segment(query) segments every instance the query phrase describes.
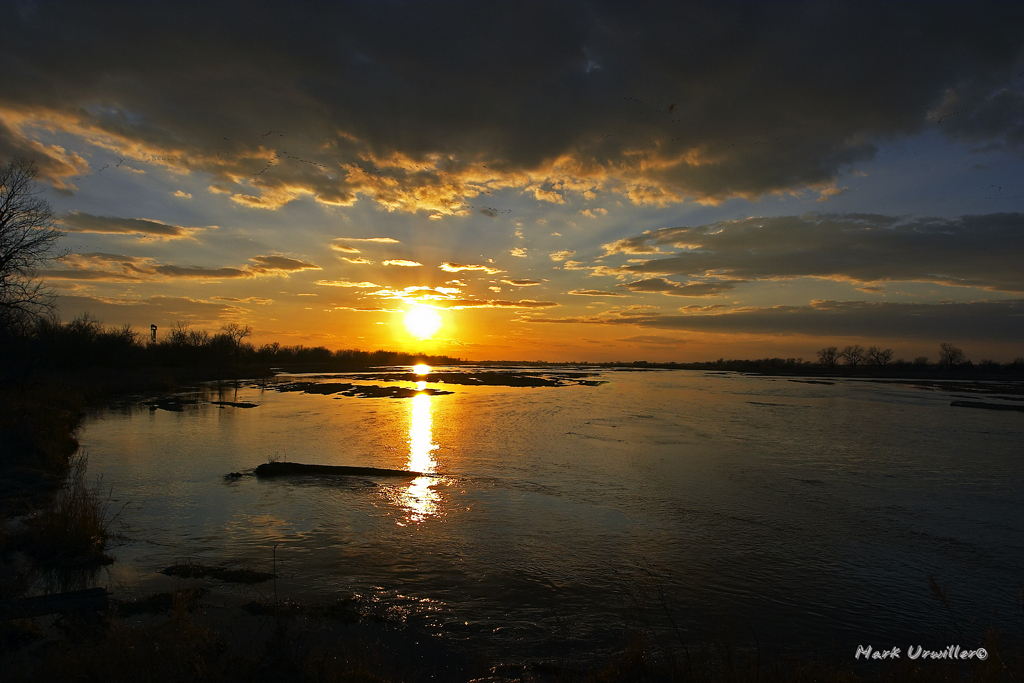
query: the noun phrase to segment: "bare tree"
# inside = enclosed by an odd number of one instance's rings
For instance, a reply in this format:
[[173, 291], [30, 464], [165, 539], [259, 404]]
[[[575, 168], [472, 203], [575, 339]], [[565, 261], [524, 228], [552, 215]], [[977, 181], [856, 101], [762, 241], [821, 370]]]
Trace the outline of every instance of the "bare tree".
[[221, 328], [224, 334], [230, 341], [232, 345], [232, 352], [235, 358], [236, 365], [237, 364], [242, 342], [245, 338], [251, 336], [252, 330], [249, 325], [242, 326], [236, 323], [229, 323]]
[[210, 334], [205, 330], [192, 330], [190, 322], [183, 320], [179, 320], [174, 323], [167, 334], [166, 339], [172, 346], [183, 347], [201, 348], [209, 344], [210, 340]]
[[247, 337], [251, 336], [252, 330], [250, 326], [242, 326], [236, 323], [229, 323], [221, 328], [225, 335], [226, 335], [231, 339], [232, 343], [236, 350], [239, 348], [243, 339]]
[[58, 250], [57, 242], [65, 234], [55, 227], [51, 206], [41, 198], [36, 182], [37, 170], [33, 162], [23, 158], [16, 158], [0, 166], [0, 329], [24, 324], [53, 311], [55, 295], [37, 276], [37, 270], [48, 261], [59, 258], [66, 255]]
[[866, 353], [866, 359], [868, 363], [881, 366], [885, 366], [892, 360], [893, 352], [891, 349], [881, 349], [876, 346], [870, 346]]
[[939, 364], [944, 367], [954, 367], [968, 362], [965, 354], [963, 350], [949, 343], [940, 343], [940, 357]]
[[839, 354], [846, 364], [852, 367], [855, 367], [864, 360], [864, 349], [859, 345], [849, 345]]
[[831, 347], [825, 347], [817, 352], [819, 363], [829, 368], [834, 368], [838, 361], [838, 348], [833, 346]]

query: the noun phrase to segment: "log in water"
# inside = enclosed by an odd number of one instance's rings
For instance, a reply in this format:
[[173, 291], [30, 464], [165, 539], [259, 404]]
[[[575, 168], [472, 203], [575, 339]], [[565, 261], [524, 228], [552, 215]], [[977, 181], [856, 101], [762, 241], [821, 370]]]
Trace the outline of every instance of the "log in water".
[[253, 472], [258, 477], [270, 477], [296, 475], [324, 475], [347, 476], [377, 476], [413, 478], [423, 476], [422, 473], [413, 471], [370, 467], [321, 465], [286, 462], [273, 462], [260, 465]]
[[1024, 412], [1024, 406], [1016, 405], [991, 403], [989, 402], [976, 401], [958, 400], [950, 403], [950, 406], [957, 407], [963, 407], [992, 410]]

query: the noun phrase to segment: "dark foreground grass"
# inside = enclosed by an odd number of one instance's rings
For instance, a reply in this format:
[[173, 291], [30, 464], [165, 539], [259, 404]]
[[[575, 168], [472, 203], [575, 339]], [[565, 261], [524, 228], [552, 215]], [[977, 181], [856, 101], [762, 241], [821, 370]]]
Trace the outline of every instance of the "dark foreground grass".
[[110, 512], [107, 493], [103, 490], [102, 481], [98, 479], [91, 485], [87, 480], [88, 457], [81, 451], [71, 458], [67, 478], [54, 497], [51, 503], [29, 519], [22, 546], [35, 557], [39, 565], [48, 569], [86, 567], [108, 564], [114, 561], [105, 553], [110, 534], [110, 526], [116, 516]]
[[[473, 680], [489, 675], [487, 668], [454, 652], [431, 646], [419, 635], [379, 623], [362, 623], [348, 614], [347, 606], [275, 607], [267, 604], [258, 609], [228, 609], [202, 604], [203, 591], [192, 588], [120, 605], [120, 615], [109, 616], [98, 622], [64, 618], [37, 632], [34, 643], [7, 649], [0, 660], [0, 681], [151, 681], [156, 683], [184, 681], [367, 681], [406, 681]], [[161, 612], [157, 615], [137, 616], [146, 611]]]
[[985, 661], [912, 660], [856, 662], [851, 651], [841, 661], [821, 657], [816, 651], [774, 651], [734, 641], [724, 630], [702, 629], [696, 638], [643, 621], [624, 627], [619, 651], [588, 660], [532, 662], [528, 651], [507, 661], [486, 661], [428, 633], [362, 612], [354, 599], [328, 604], [256, 602], [234, 609], [203, 602], [208, 592], [198, 584], [181, 590], [114, 604], [107, 615], [86, 614], [18, 620], [0, 619], [0, 681], [316, 681], [432, 681], [608, 683], [657, 681], [753, 683], [832, 681], [839, 683], [900, 682], [977, 683], [1024, 681], [1024, 653], [1019, 636], [1005, 643], [1001, 634], [991, 628], [978, 639], [954, 639], [963, 647], [984, 647], [989, 655]]
[[99, 481], [90, 482], [87, 477], [88, 457], [78, 449], [77, 432], [84, 408], [83, 393], [60, 381], [0, 385], [0, 619], [8, 605], [31, 590], [60, 591], [85, 587], [98, 568], [113, 561], [106, 553], [111, 524], [116, 516], [107, 505], [109, 498]]
[[668, 644], [641, 628], [626, 629], [620, 652], [584, 663], [491, 663], [416, 629], [365, 619], [350, 602], [310, 605], [262, 603], [228, 609], [204, 603], [205, 590], [195, 587], [116, 605], [105, 618], [92, 620], [71, 617], [20, 623], [27, 635], [20, 643], [7, 645], [0, 658], [0, 681], [151, 681], [155, 683], [186, 681], [410, 682], [431, 681], [598, 683], [674, 681], [698, 683], [812, 683], [989, 683], [1024, 680], [1024, 656], [1019, 647], [1008, 647], [993, 629], [978, 644], [989, 651], [988, 660], [964, 662], [907, 660], [879, 662], [829, 661], [806, 656], [768, 652], [735, 645], [724, 635]]

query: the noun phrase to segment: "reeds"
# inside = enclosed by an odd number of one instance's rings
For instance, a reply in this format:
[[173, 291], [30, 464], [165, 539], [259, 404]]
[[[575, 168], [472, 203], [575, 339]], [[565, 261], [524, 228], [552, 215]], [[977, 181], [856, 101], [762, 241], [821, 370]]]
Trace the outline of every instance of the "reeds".
[[97, 479], [91, 487], [87, 480], [88, 456], [83, 452], [79, 452], [70, 459], [68, 475], [63, 485], [56, 494], [52, 505], [46, 507], [31, 520], [29, 527], [32, 538], [30, 550], [40, 563], [51, 566], [85, 567], [107, 564], [113, 561], [104, 553], [110, 534], [109, 529], [116, 516], [111, 514], [109, 508], [109, 497], [104, 497], [101, 479]]

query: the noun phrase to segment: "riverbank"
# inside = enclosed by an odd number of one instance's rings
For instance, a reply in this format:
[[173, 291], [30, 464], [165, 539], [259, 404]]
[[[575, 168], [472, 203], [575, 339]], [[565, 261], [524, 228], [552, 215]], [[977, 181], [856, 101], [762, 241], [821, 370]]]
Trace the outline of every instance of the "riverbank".
[[409, 626], [364, 613], [355, 599], [322, 604], [256, 601], [232, 608], [207, 600], [205, 589], [197, 584], [136, 600], [114, 603], [108, 614], [93, 618], [71, 615], [52, 620], [20, 621], [20, 647], [7, 647], [0, 669], [3, 680], [61, 681], [74, 679], [111, 682], [242, 681], [264, 680], [325, 682], [443, 681], [483, 683], [526, 683], [672, 681], [751, 683], [806, 683], [828, 680], [843, 683], [960, 682], [1019, 681], [1024, 669], [1021, 652], [1007, 649], [992, 630], [972, 651], [984, 650], [984, 660], [912, 659], [906, 654], [881, 660], [857, 659], [853, 653], [825, 658], [787, 650], [740, 646], [724, 632], [689, 641], [658, 633], [642, 624], [624, 626], [618, 651], [584, 660], [488, 660]]

